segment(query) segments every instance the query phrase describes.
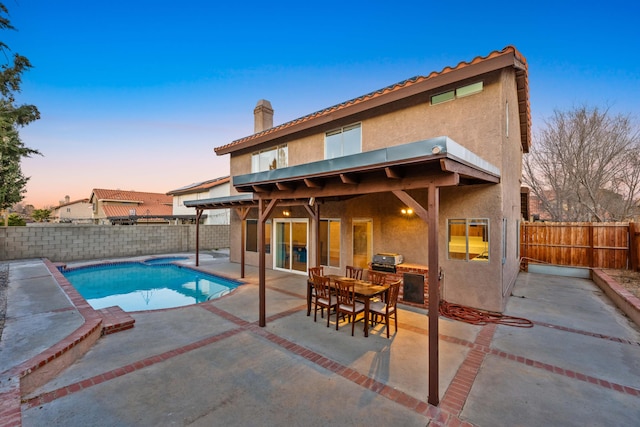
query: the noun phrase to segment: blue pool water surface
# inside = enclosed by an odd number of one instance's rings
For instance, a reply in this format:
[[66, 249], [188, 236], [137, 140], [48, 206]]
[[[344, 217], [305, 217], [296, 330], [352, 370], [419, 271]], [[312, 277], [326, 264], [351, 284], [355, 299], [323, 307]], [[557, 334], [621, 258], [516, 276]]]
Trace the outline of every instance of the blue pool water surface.
[[113, 306], [119, 306], [126, 312], [170, 308], [199, 303], [225, 295], [238, 286], [239, 282], [204, 273], [188, 268], [169, 263], [172, 259], [165, 259], [154, 259], [138, 262], [97, 265], [60, 271], [94, 309], [98, 309]]

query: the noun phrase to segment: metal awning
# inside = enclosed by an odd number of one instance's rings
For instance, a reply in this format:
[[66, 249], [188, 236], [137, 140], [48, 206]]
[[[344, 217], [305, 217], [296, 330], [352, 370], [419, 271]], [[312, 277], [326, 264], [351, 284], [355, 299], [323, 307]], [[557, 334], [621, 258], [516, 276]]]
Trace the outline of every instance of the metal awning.
[[184, 204], [187, 207], [192, 207], [200, 210], [207, 209], [222, 209], [238, 207], [248, 207], [257, 206], [257, 201], [255, 201], [252, 194], [241, 194], [237, 195], [213, 198], [206, 199], [185, 201]]
[[286, 195], [286, 199], [303, 199], [316, 196], [334, 197], [390, 191], [389, 182], [396, 182], [398, 189], [419, 188], [424, 180], [447, 172], [458, 174], [460, 180], [456, 185], [464, 185], [500, 182], [500, 169], [446, 136], [439, 137], [347, 156], [283, 168], [237, 176], [233, 177], [233, 184], [237, 191], [255, 193], [254, 198], [274, 198]]

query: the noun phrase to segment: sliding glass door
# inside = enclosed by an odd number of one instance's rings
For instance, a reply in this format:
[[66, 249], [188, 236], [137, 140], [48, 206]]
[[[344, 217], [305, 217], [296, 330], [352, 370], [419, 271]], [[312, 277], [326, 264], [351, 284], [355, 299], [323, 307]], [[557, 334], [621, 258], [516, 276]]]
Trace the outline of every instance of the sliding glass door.
[[276, 252], [274, 258], [274, 269], [306, 273], [308, 268], [308, 249], [307, 245], [308, 239], [308, 219], [275, 219], [274, 235]]

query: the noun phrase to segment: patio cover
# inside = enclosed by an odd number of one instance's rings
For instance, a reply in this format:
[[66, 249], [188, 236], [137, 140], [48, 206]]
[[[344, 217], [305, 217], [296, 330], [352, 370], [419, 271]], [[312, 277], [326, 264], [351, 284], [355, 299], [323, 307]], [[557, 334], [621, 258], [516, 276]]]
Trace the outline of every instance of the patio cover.
[[[428, 274], [429, 292], [429, 403], [438, 405], [439, 364], [438, 359], [438, 323], [440, 299], [439, 284], [438, 234], [439, 187], [480, 184], [495, 184], [500, 182], [500, 169], [446, 136], [434, 138], [342, 157], [232, 177], [235, 189], [242, 194], [229, 197], [185, 202], [186, 206], [195, 207], [199, 213], [203, 209], [212, 209], [239, 206], [243, 223], [251, 207], [258, 207], [259, 293], [259, 326], [266, 327], [265, 223], [277, 205], [299, 205], [304, 207], [312, 220], [312, 235], [318, 243], [320, 215], [320, 200], [340, 200], [360, 195], [384, 192], [391, 192], [414, 211], [428, 226]], [[405, 191], [420, 188], [428, 188], [428, 206], [424, 207]], [[242, 230], [241, 270], [244, 277], [244, 224]]]

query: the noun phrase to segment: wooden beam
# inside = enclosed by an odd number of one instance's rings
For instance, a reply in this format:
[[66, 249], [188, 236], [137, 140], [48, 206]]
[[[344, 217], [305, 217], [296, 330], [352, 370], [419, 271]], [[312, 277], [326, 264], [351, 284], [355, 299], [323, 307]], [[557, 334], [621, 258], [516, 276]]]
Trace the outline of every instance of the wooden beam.
[[402, 174], [395, 168], [389, 167], [385, 167], [385, 173], [387, 177], [387, 178], [394, 179], [400, 179], [402, 178]]
[[409, 207], [415, 212], [417, 216], [421, 218], [423, 221], [428, 222], [429, 216], [428, 211], [418, 202], [415, 199], [405, 192], [400, 190], [395, 190], [391, 192], [405, 204]]
[[316, 180], [308, 178], [304, 178], [304, 184], [309, 188], [322, 188], [322, 185]]
[[267, 188], [264, 187], [259, 185], [252, 185], [251, 187], [253, 191], [253, 192], [258, 193], [263, 193], [268, 191]]
[[500, 177], [494, 175], [489, 173], [484, 172], [463, 164], [454, 161], [450, 159], [444, 159], [444, 158], [440, 160], [441, 169], [445, 172], [457, 173], [462, 176], [475, 178], [492, 183], [500, 183]]
[[342, 182], [342, 183], [347, 184], [353, 185], [358, 183], [359, 182], [355, 177], [354, 175], [348, 174], [340, 174], [340, 178]]
[[279, 190], [286, 191], [290, 191], [295, 188], [295, 187], [286, 183], [278, 182], [276, 182], [276, 186], [278, 189]]
[[322, 197], [355, 196], [365, 194], [387, 192], [395, 190], [406, 190], [426, 188], [433, 184], [439, 187], [452, 186], [458, 185], [460, 181], [459, 175], [455, 173], [444, 173], [438, 172], [430, 175], [414, 176], [408, 176], [401, 179], [390, 180], [383, 176], [378, 178], [374, 178], [355, 184], [346, 185], [338, 181], [332, 182], [327, 182], [325, 186], [319, 191], [317, 187], [298, 187], [292, 191], [280, 191], [276, 190], [266, 193], [261, 193], [256, 196], [265, 199], [272, 199], [276, 198], [284, 200], [289, 199], [308, 199], [311, 197]]

